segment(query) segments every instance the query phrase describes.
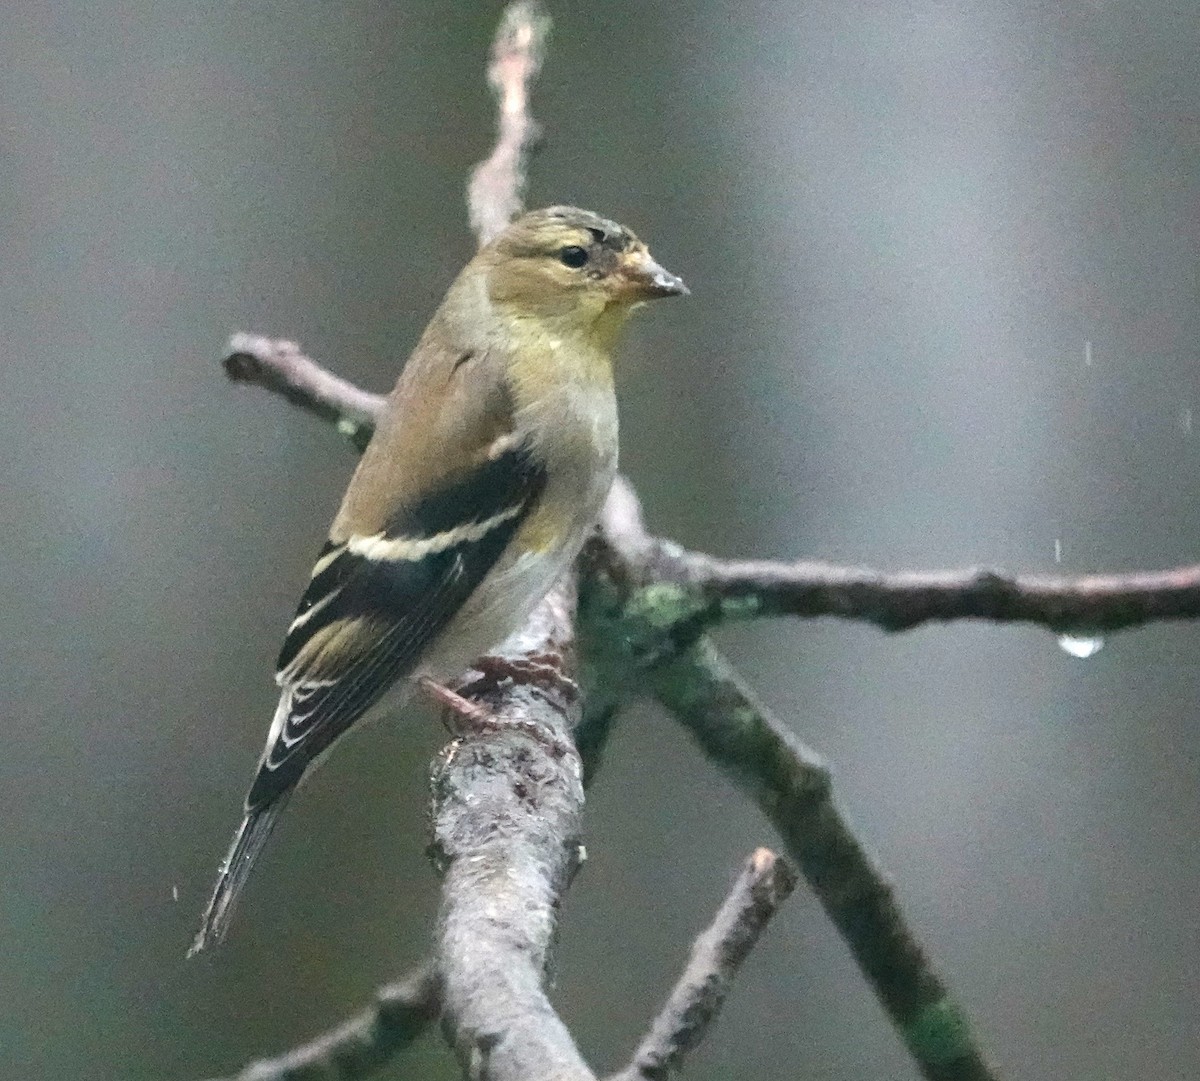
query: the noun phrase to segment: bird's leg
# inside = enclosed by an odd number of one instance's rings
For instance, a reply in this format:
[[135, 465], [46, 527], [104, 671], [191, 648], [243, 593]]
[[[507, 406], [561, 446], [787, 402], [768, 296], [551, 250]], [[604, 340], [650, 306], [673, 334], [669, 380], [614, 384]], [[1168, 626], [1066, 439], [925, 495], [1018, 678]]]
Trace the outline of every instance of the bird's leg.
[[477, 734], [517, 731], [529, 736], [547, 748], [556, 759], [576, 750], [571, 744], [560, 739], [544, 725], [526, 719], [499, 720], [489, 710], [427, 676], [420, 676], [417, 681], [418, 686], [438, 705], [445, 709], [450, 718], [458, 722], [458, 726], [447, 725], [452, 735], [459, 736], [466, 730]]
[[[484, 707], [470, 701], [455, 691], [427, 676], [420, 676], [417, 681], [419, 687], [436, 704], [442, 707], [461, 722], [464, 727], [485, 727], [490, 723], [495, 724], [490, 712]], [[451, 727], [452, 734], [458, 734]]]

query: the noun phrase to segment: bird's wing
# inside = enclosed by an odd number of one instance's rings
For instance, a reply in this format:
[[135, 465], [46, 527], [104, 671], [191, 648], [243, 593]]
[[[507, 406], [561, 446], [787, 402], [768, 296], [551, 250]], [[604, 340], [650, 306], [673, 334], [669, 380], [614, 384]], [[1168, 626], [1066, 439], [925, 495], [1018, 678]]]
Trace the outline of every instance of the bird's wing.
[[[306, 768], [395, 682], [415, 669], [431, 641], [441, 632], [499, 558], [539, 499], [546, 474], [527, 446], [495, 420], [505, 411], [477, 382], [472, 410], [489, 410], [489, 422], [469, 424], [467, 429], [487, 438], [471, 447], [460, 431], [445, 445], [446, 468], [420, 492], [393, 499], [386, 515], [370, 520], [370, 533], [354, 527], [355, 514], [346, 514], [362, 472], [356, 476], [330, 539], [322, 549], [279, 656], [276, 677], [283, 691], [260, 766], [247, 800], [251, 808], [271, 802], [293, 786]], [[397, 410], [398, 426], [380, 433], [390, 445], [368, 448], [375, 451], [373, 484], [390, 461], [403, 468], [406, 458], [403, 426], [406, 410]]]

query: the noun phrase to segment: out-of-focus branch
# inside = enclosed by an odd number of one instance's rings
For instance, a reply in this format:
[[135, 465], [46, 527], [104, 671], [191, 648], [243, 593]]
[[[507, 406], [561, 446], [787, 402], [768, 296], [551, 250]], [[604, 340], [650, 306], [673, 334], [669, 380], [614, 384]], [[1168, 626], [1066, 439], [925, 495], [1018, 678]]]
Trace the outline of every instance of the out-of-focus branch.
[[312, 1041], [276, 1058], [252, 1063], [228, 1081], [352, 1081], [366, 1078], [398, 1052], [413, 1042], [441, 1013], [440, 981], [435, 966], [427, 964], [403, 980], [381, 987], [369, 1007], [343, 1024]]
[[551, 22], [537, 2], [523, 0], [508, 6], [493, 42], [487, 77], [498, 104], [498, 138], [491, 154], [473, 170], [467, 196], [470, 222], [481, 247], [499, 234], [522, 209], [522, 198], [526, 180], [528, 155], [538, 139], [539, 129], [528, 109], [529, 90], [541, 67]]
[[658, 625], [671, 625], [673, 641], [682, 643], [721, 623], [780, 615], [802, 617], [833, 616], [871, 623], [888, 631], [903, 631], [928, 622], [964, 619], [1038, 624], [1062, 634], [1113, 631], [1162, 620], [1200, 618], [1200, 565], [1160, 571], [1066, 577], [1011, 575], [980, 569], [886, 574], [870, 570], [822, 563], [726, 560], [689, 550], [651, 535], [644, 528], [636, 495], [625, 481], [619, 480], [606, 507], [604, 528], [610, 547], [619, 552], [625, 575], [647, 583], [639, 602]]
[[231, 380], [261, 386], [278, 394], [294, 405], [330, 423], [361, 451], [366, 447], [374, 430], [375, 421], [384, 406], [384, 397], [368, 392], [333, 374], [303, 354], [295, 342], [242, 333], [231, 336], [222, 365]]
[[890, 883], [855, 834], [834, 798], [826, 764], [761, 704], [709, 641], [703, 639], [653, 665], [647, 675], [656, 696], [684, 725], [708, 757], [733, 778], [772, 823], [807, 882], [844, 939], [875, 994], [900, 1033], [924, 1077], [932, 1081], [995, 1081], [996, 1076], [982, 1055], [964, 1013], [950, 995], [903, 916]]
[[710, 927], [695, 940], [688, 965], [627, 1067], [609, 1081], [665, 1081], [671, 1071], [678, 1069], [686, 1053], [698, 1044], [719, 1012], [733, 979], [774, 913], [795, 887], [797, 877], [791, 866], [768, 849], [760, 848], [750, 857]]

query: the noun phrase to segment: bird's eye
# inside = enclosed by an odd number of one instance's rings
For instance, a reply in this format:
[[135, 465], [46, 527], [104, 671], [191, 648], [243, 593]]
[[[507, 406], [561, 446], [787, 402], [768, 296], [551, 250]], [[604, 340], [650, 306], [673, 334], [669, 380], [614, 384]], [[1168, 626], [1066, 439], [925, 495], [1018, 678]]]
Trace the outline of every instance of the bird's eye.
[[585, 248], [578, 246], [572, 245], [563, 247], [558, 253], [560, 261], [567, 266], [573, 268], [579, 268], [585, 265], [589, 259], [589, 253]]

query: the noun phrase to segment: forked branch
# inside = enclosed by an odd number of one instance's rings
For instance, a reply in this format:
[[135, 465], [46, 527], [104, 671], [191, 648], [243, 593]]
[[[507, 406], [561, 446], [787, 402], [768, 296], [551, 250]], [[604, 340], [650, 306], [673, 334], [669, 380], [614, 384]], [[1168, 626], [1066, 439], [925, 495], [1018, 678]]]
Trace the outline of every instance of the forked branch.
[[[578, 862], [583, 764], [572, 746], [581, 718], [573, 691], [575, 636], [605, 686], [589, 690], [589, 708], [604, 718], [581, 744], [588, 759], [597, 754], [612, 716], [632, 694], [651, 693], [682, 723], [713, 763], [728, 773], [769, 820], [838, 930], [922, 1073], [929, 1081], [994, 1081], [995, 1073], [899, 907], [893, 887], [854, 833], [834, 798], [827, 765], [762, 705], [710, 642], [705, 633], [727, 621], [768, 616], [837, 616], [900, 631], [931, 621], [966, 618], [1039, 624], [1058, 633], [1112, 631], [1159, 620], [1200, 617], [1200, 567], [1134, 574], [1055, 578], [975, 570], [894, 574], [808, 562], [731, 561], [685, 550], [647, 533], [633, 489], [619, 479], [610, 497], [600, 532], [579, 565], [579, 619], [574, 617], [574, 576], [551, 595], [504, 658], [511, 677], [468, 687], [496, 723], [450, 745], [434, 771], [432, 828], [445, 880], [435, 961], [415, 976], [381, 992], [371, 1009], [312, 1043], [243, 1071], [241, 1081], [295, 1081], [322, 1076], [347, 1081], [367, 1076], [438, 1016], [467, 1076], [496, 1081], [595, 1081], [543, 991], [544, 967], [559, 903]], [[753, 857], [630, 1064], [611, 1081], [664, 1078], [704, 1033], [742, 959], [794, 882], [787, 865], [763, 849]], [[520, 208], [528, 155], [537, 131], [528, 109], [529, 87], [541, 64], [549, 22], [535, 3], [511, 4], [497, 34], [487, 74], [499, 106], [497, 146], [471, 177], [468, 214], [481, 244], [496, 235]], [[289, 342], [237, 335], [224, 362], [231, 379], [263, 386], [336, 427], [360, 449], [368, 443], [383, 399], [334, 376]]]

